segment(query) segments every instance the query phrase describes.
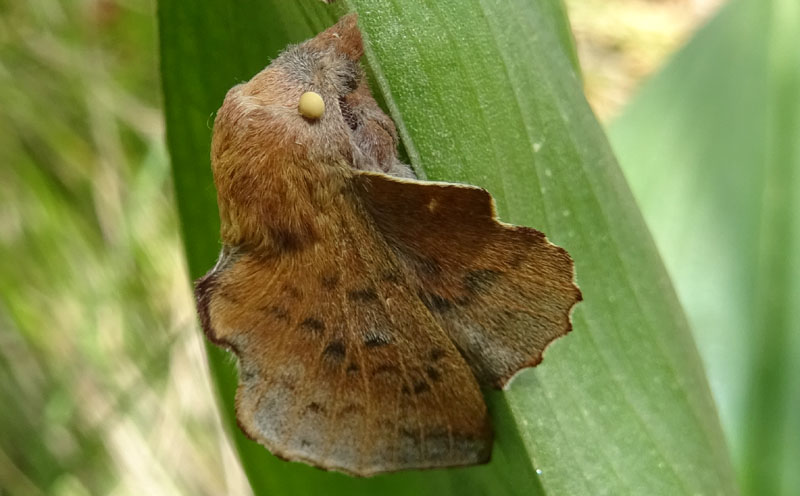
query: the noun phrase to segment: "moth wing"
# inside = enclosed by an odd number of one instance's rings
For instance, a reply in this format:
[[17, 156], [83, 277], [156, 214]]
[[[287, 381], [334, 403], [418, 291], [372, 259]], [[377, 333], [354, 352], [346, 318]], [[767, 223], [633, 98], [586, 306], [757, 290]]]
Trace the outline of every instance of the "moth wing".
[[359, 476], [404, 469], [454, 466], [486, 462], [490, 456], [492, 437], [487, 411], [478, 384], [460, 354], [418, 298], [408, 291], [404, 274], [386, 245], [359, 219], [332, 220], [324, 224], [337, 231], [325, 237], [332, 242], [277, 256], [223, 255], [216, 268], [198, 282], [195, 290], [203, 326], [211, 341], [230, 347], [239, 357], [240, 380], [236, 399], [237, 419], [243, 430], [277, 456]]
[[570, 310], [582, 297], [574, 281], [573, 262], [565, 250], [548, 242], [542, 233], [534, 229], [503, 224], [496, 219], [493, 200], [487, 191], [471, 186], [400, 179], [373, 173], [359, 173], [356, 178], [366, 208], [400, 261], [418, 277], [420, 298], [466, 359], [480, 383], [502, 388], [518, 370], [539, 364], [547, 344], [571, 331]]

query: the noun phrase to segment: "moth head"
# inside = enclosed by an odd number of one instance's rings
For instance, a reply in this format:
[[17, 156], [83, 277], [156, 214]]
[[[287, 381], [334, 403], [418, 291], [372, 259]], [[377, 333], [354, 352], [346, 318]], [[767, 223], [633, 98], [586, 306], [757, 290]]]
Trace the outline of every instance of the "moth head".
[[[216, 160], [224, 159], [224, 153], [247, 153], [234, 162], [245, 160], [252, 163], [253, 155], [260, 150], [269, 156], [262, 157], [264, 166], [317, 163], [388, 172], [396, 158], [397, 134], [391, 119], [383, 113], [371, 95], [364, 73], [359, 63], [364, 51], [362, 37], [357, 25], [357, 16], [353, 14], [344, 17], [336, 24], [308, 41], [288, 48], [266, 68], [246, 83], [234, 87], [228, 94], [215, 122], [213, 155]], [[232, 143], [242, 144], [232, 147]]]

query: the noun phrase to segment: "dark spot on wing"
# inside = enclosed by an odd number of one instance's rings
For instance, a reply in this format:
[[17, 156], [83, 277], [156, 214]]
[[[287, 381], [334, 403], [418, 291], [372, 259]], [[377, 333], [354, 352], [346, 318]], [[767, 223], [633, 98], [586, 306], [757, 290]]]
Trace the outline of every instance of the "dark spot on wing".
[[282, 252], [294, 252], [302, 250], [306, 246], [306, 242], [299, 236], [291, 231], [279, 228], [273, 227], [269, 229], [270, 237], [276, 249]]
[[329, 273], [324, 275], [320, 279], [321, 283], [324, 288], [330, 290], [334, 289], [339, 285], [340, 277], [338, 273]]
[[494, 270], [486, 269], [470, 270], [464, 277], [464, 284], [469, 291], [476, 294], [483, 293], [491, 288], [502, 274], [502, 273]]
[[325, 330], [325, 324], [317, 318], [309, 317], [301, 322], [300, 327], [308, 331], [319, 334]]
[[348, 291], [347, 296], [352, 301], [364, 302], [365, 303], [370, 302], [377, 301], [378, 297], [376, 290], [373, 288], [363, 288], [361, 289]]
[[312, 402], [307, 405], [305, 409], [306, 412], [317, 413], [325, 413], [325, 408], [317, 402]]
[[419, 394], [430, 390], [430, 387], [428, 383], [424, 381], [420, 380], [420, 381], [415, 382], [413, 390], [415, 394]]
[[342, 340], [338, 340], [331, 341], [325, 348], [323, 352], [324, 357], [336, 362], [340, 362], [345, 359], [346, 353], [346, 349], [345, 345]]
[[356, 364], [354, 363], [350, 363], [345, 371], [349, 374], [354, 374], [359, 372], [360, 371], [360, 367]]
[[431, 366], [427, 366], [425, 370], [426, 370], [426, 373], [431, 380], [436, 381], [440, 380], [441, 376], [441, 373], [435, 368]]

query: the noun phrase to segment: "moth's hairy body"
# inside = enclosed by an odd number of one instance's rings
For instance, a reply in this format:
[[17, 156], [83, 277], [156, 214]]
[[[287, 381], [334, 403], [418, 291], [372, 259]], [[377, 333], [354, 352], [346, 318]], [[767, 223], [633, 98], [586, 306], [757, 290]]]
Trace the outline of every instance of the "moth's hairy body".
[[[220, 209], [223, 252], [215, 268], [197, 283], [196, 294], [203, 327], [210, 340], [234, 350], [239, 359], [240, 383], [237, 395], [237, 418], [243, 430], [279, 456], [364, 477], [393, 470], [464, 465], [488, 461], [493, 435], [479, 385], [502, 387], [519, 369], [539, 363], [546, 344], [570, 330], [569, 312], [579, 297], [569, 256], [533, 229], [505, 225], [496, 221], [491, 198], [484, 190], [468, 186], [417, 181], [396, 155], [397, 136], [393, 123], [374, 102], [358, 63], [363, 49], [353, 15], [311, 40], [289, 49], [253, 79], [230, 90], [215, 120], [212, 162]], [[316, 91], [324, 101], [324, 113], [317, 121], [301, 117], [297, 105], [302, 93]]]

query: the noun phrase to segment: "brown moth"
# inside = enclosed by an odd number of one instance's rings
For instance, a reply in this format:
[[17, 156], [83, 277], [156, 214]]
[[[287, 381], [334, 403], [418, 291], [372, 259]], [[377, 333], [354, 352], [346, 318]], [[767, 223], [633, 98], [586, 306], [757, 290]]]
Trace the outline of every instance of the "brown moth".
[[397, 135], [393, 122], [375, 103], [359, 64], [364, 46], [353, 14], [309, 41], [289, 48], [249, 82], [235, 86], [228, 93], [213, 125], [212, 164], [221, 220], [222, 253], [215, 267], [197, 282], [195, 294], [203, 328], [211, 341], [232, 350], [239, 359], [240, 381], [236, 397], [237, 419], [243, 431], [277, 456], [359, 476], [406, 469], [456, 466], [488, 462], [492, 445], [492, 430], [480, 386], [503, 387], [518, 370], [539, 364], [547, 344], [571, 330], [570, 310], [582, 295], [573, 282], [573, 261], [535, 229], [506, 225], [496, 220], [492, 197], [483, 189], [465, 185], [419, 181], [396, 156]]

